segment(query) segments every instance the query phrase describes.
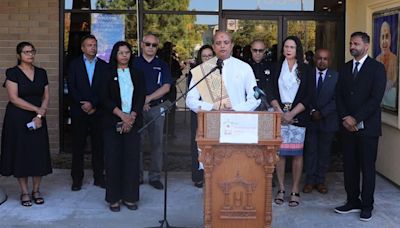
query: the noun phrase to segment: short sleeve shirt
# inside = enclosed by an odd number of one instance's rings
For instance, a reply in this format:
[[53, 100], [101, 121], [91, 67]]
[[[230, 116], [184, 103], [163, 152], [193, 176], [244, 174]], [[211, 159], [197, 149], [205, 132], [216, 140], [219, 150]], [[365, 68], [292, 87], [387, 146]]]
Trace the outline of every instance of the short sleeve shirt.
[[143, 56], [134, 59], [134, 67], [144, 72], [146, 88], [146, 95], [149, 95], [156, 91], [159, 88], [165, 84], [172, 84], [172, 78], [170, 70], [166, 63], [156, 56], [151, 62], [147, 62], [147, 60], [145, 60]]

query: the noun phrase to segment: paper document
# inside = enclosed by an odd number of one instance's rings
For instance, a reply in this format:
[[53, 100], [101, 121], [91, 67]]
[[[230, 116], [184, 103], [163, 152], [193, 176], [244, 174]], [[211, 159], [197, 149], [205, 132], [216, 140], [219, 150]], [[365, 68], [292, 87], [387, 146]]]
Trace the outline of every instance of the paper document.
[[258, 143], [258, 114], [239, 114], [221, 113], [220, 120], [220, 143], [233, 143], [254, 144]]

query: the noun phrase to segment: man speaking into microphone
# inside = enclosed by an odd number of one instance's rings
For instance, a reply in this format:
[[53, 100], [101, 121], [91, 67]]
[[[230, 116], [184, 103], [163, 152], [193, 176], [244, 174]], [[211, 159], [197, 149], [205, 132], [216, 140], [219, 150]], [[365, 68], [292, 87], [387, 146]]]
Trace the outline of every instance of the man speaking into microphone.
[[[193, 76], [189, 86], [190, 88], [204, 77], [207, 77], [188, 93], [186, 100], [186, 104], [192, 111], [197, 112], [201, 110], [208, 111], [215, 110], [228, 111], [226, 110], [241, 111], [253, 111], [259, 106], [260, 101], [255, 99], [253, 95], [254, 93], [253, 88], [257, 86], [254, 74], [252, 68], [246, 63], [230, 55], [234, 45], [232, 40], [232, 36], [229, 32], [218, 31], [213, 37], [213, 48], [216, 54], [215, 57], [203, 63], [191, 70]], [[209, 74], [212, 70], [213, 72]]]

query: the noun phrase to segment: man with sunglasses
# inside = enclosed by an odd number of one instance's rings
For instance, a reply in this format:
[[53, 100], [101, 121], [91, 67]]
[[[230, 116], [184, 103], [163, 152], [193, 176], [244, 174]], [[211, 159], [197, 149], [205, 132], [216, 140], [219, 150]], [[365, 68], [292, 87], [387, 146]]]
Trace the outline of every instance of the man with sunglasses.
[[[146, 85], [146, 96], [143, 114], [144, 123], [148, 122], [165, 110], [164, 97], [170, 90], [172, 82], [172, 78], [170, 70], [166, 63], [156, 56], [159, 40], [156, 36], [152, 34], [144, 35], [141, 45], [142, 55], [134, 60], [134, 66], [144, 72]], [[160, 174], [162, 167], [163, 145], [163, 134], [165, 115], [160, 116], [155, 122], [149, 125], [147, 129], [151, 147], [151, 160], [148, 179], [151, 186], [160, 190], [164, 188], [163, 184], [160, 181]], [[143, 183], [143, 141], [141, 144], [141, 176], [140, 182]]]
[[[266, 94], [268, 96], [273, 92], [269, 90], [272, 88], [269, 84], [271, 82], [271, 78], [274, 72], [274, 68], [272, 63], [270, 62], [265, 58], [266, 46], [263, 40], [259, 39], [256, 39], [252, 41], [251, 46], [251, 59], [248, 60], [249, 65], [252, 67], [254, 74], [256, 78], [257, 86], [263, 90]], [[264, 108], [261, 109], [265, 109], [265, 106]]]

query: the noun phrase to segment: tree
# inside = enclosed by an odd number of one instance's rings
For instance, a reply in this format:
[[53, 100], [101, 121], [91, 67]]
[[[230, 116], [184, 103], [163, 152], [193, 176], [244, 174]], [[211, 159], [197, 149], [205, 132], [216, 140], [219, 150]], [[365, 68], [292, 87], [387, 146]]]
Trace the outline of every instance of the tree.
[[[192, 51], [195, 47], [202, 43], [202, 33], [208, 29], [207, 26], [195, 24], [196, 19], [196, 15], [184, 15], [162, 14], [146, 14], [144, 20], [144, 34], [149, 33], [154, 33], [159, 37], [161, 44], [168, 41], [171, 42], [176, 46], [175, 49], [181, 59], [186, 59], [191, 57]], [[163, 10], [170, 11], [187, 10], [189, 6], [189, 0], [172, 0], [166, 1], [152, 0], [144, 1], [144, 8], [148, 10]]]
[[233, 36], [234, 43], [243, 47], [251, 43], [255, 39], [263, 39], [266, 45], [269, 49], [273, 45], [278, 43], [278, 25], [275, 21], [261, 20], [237, 20], [239, 30], [234, 31]]

